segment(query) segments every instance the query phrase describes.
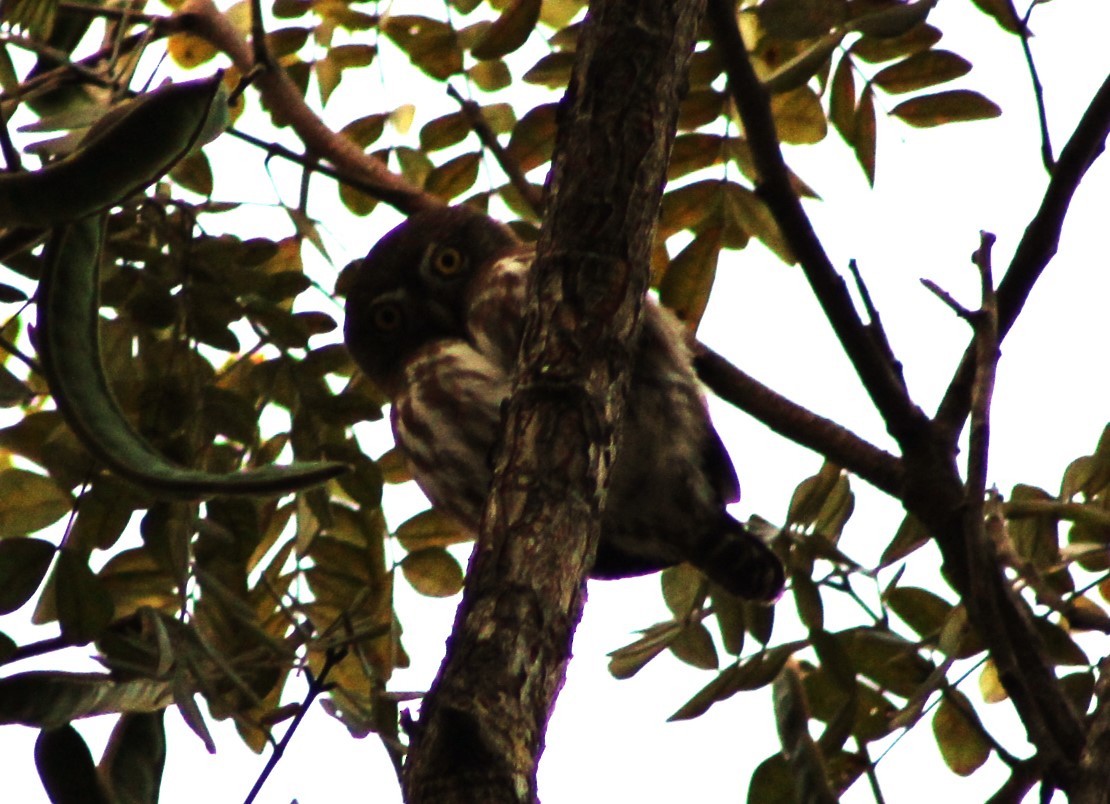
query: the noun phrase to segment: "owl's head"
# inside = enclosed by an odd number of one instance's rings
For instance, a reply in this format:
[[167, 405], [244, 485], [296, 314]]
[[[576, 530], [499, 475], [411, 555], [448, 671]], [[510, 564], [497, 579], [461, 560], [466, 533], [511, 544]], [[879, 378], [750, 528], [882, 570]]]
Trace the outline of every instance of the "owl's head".
[[442, 338], [466, 338], [466, 314], [469, 286], [479, 270], [522, 246], [510, 229], [479, 212], [462, 206], [424, 211], [409, 218], [378, 241], [362, 261], [354, 265], [348, 282], [344, 333], [347, 346], [358, 365], [375, 384], [392, 396], [399, 384], [405, 361], [424, 345]]

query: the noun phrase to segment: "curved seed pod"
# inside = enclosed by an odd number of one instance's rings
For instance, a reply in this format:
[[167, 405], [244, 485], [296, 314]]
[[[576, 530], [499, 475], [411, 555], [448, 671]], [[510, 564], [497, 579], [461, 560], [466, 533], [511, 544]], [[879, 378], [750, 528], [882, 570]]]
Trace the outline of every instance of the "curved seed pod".
[[122, 105], [86, 135], [75, 152], [36, 171], [0, 175], [0, 226], [46, 227], [83, 217], [107, 208], [158, 180], [193, 149], [216, 136], [228, 122], [227, 94], [220, 73], [205, 79], [166, 85]]
[[323, 482], [347, 470], [344, 464], [332, 462], [297, 463], [286, 466], [270, 466], [223, 475], [185, 468], [168, 461], [134, 430], [121, 411], [110, 390], [101, 362], [98, 323], [98, 261], [102, 234], [100, 221], [95, 215], [57, 228], [46, 245], [44, 274], [38, 289], [36, 341], [44, 372], [55, 401], [73, 431], [92, 454], [119, 475], [150, 491], [174, 498], [197, 498], [219, 494], [268, 495], [286, 493]]

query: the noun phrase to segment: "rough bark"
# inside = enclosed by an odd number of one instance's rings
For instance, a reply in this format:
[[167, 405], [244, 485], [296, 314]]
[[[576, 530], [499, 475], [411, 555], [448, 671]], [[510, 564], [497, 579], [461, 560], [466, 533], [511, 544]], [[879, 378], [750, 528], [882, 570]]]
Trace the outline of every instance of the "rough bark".
[[532, 301], [514, 392], [506, 408], [505, 437], [499, 456], [493, 489], [444, 664], [423, 703], [419, 722], [414, 725], [404, 782], [407, 802], [525, 802], [537, 800], [535, 773], [548, 717], [565, 676], [573, 633], [584, 601], [584, 575], [595, 551], [616, 422], [621, 415], [629, 354], [649, 276], [649, 254], [688, 60], [702, 8], [701, 0], [598, 0], [592, 4], [580, 38], [574, 75], [560, 109], [560, 126], [548, 188], [549, 202], [538, 250]]

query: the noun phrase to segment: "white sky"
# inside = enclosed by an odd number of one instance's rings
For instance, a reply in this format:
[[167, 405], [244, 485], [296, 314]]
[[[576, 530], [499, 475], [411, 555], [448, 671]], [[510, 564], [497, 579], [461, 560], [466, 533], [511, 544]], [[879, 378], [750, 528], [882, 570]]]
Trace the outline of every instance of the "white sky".
[[[942, 45], [974, 61], [974, 71], [955, 85], [981, 90], [1005, 109], [999, 120], [920, 131], [880, 118], [877, 188], [869, 190], [853, 157], [834, 132], [820, 146], [789, 149], [788, 161], [824, 198], [807, 206], [836, 266], [857, 258], [917, 400], [931, 412], [968, 340], [967, 327], [919, 285], [919, 277], [930, 277], [968, 306], [977, 304], [977, 277], [969, 260], [982, 228], [998, 234], [994, 264], [999, 275], [1045, 187], [1035, 114], [1020, 45], [966, 3], [943, 0], [932, 20], [946, 33]], [[540, 793], [547, 804], [600, 801], [743, 801], [750, 771], [777, 748], [767, 690], [736, 696], [693, 722], [667, 724], [666, 718], [713, 677], [664, 655], [630, 681], [618, 682], [608, 675], [606, 653], [631, 641], [635, 630], [667, 618], [654, 577], [592, 584], [568, 677], [552, 719], [540, 771]], [[1032, 483], [1055, 493], [1067, 462], [1092, 450], [1108, 416], [1101, 338], [1110, 286], [1105, 233], [1110, 169], [1103, 160], [1092, 169], [1069, 215], [1060, 249], [1004, 347], [995, 396], [990, 481], [1007, 494], [1015, 482]], [[759, 246], [727, 255], [700, 337], [772, 388], [890, 449], [889, 441], [797, 270], [785, 267]], [[259, 800], [263, 802], [400, 801], [391, 768], [375, 738], [357, 742], [317, 707], [304, 723]], [[1110, 6], [1090, 1], [1046, 5], [1034, 15], [1035, 43], [1057, 153], [1110, 65], [1104, 34], [1110, 27]], [[795, 484], [818, 469], [820, 457], [784, 441], [728, 405], [714, 403], [714, 418], [737, 465], [745, 493], [736, 513], [781, 522]], [[220, 752], [213, 758], [170, 711], [170, 750], [161, 799], [168, 803], [241, 801], [267, 759], [245, 750], [229, 724], [211, 724]], [[924, 721], [880, 763], [878, 772], [888, 802], [915, 800], [926, 784], [931, 799], [982, 800], [1004, 780], [1007, 769], [994, 759], [968, 781], [952, 776], [940, 761], [928, 723]], [[425, 689], [437, 669], [457, 601], [420, 598], [399, 580], [396, 599], [413, 668], [396, 673], [391, 689]], [[898, 505], [856, 481], [857, 506], [840, 546], [863, 563], [875, 560], [902, 518]], [[31, 758], [34, 730], [12, 727], [0, 730], [6, 789], [20, 802], [45, 801]], [[362, 255], [381, 232], [326, 206], [336, 197], [326, 181], [318, 181], [313, 213], [327, 222], [335, 264]], [[261, 155], [242, 146], [228, 146], [231, 157], [219, 166], [216, 198], [238, 199], [247, 187], [265, 204], [276, 200], [269, 179], [256, 170]], [[1006, 703], [981, 709], [1010, 750], [1024, 754], [1022, 729]], [[387, 490], [387, 515], [394, 526], [420, 507], [409, 495]], [[97, 756], [112, 723], [100, 718], [79, 725]], [[389, 445], [387, 427], [360, 433], [367, 451], [376, 456]], [[785, 640], [795, 616], [789, 595], [779, 604], [776, 640]], [[295, 171], [274, 161], [284, 200], [296, 199]], [[282, 217], [263, 209], [257, 219], [270, 236], [289, 234]], [[21, 612], [0, 619], [0, 629], [20, 639]], [[928, 559], [906, 574], [925, 584], [936, 566]], [[856, 784], [845, 801], [871, 801], [865, 784]], [[357, 72], [340, 91], [366, 93]], [[4, 668], [14, 672], [52, 664], [48, 661]], [[963, 689], [977, 702], [974, 673]], [[339, 124], [375, 108], [329, 119]], [[265, 128], [247, 123], [246, 130], [265, 137]], [[409, 99], [383, 99], [382, 110]]]

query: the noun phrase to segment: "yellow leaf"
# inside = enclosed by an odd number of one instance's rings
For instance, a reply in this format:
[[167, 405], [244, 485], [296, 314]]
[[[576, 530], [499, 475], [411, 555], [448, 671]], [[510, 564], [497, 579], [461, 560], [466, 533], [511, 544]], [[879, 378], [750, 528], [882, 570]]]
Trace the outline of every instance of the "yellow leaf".
[[921, 96], [900, 103], [890, 113], [915, 127], [931, 127], [954, 122], [972, 121], [997, 117], [1001, 114], [1001, 108], [979, 93], [971, 90], [950, 90], [933, 94]]
[[173, 61], [185, 69], [190, 69], [200, 66], [212, 59], [218, 50], [206, 40], [192, 34], [182, 33], [170, 36], [167, 45], [167, 51]]
[[957, 690], [951, 689], [945, 692], [932, 720], [933, 731], [943, 759], [952, 771], [961, 776], [968, 776], [985, 763], [992, 749], [983, 735], [983, 729], [967, 697]]
[[810, 144], [818, 142], [827, 134], [827, 122], [817, 94], [807, 86], [801, 86], [789, 92], [772, 96], [772, 109], [778, 133], [782, 142], [792, 144]]
[[455, 558], [443, 548], [431, 548], [409, 553], [401, 563], [402, 574], [418, 593], [432, 597], [448, 597], [460, 592], [463, 584], [463, 572]]

